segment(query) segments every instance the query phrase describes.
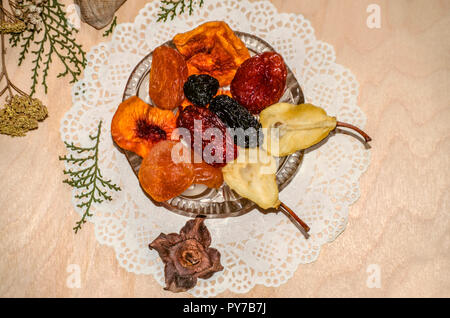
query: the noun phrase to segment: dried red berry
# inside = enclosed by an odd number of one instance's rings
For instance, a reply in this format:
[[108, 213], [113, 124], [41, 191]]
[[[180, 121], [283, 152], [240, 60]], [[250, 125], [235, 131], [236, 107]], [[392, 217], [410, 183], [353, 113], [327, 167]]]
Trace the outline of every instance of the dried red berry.
[[286, 66], [281, 55], [275, 52], [265, 52], [246, 60], [238, 69], [230, 87], [232, 95], [241, 105], [245, 107], [253, 114], [259, 114], [265, 108], [279, 101], [284, 91], [286, 83], [287, 71]]
[[[237, 148], [231, 136], [226, 127], [217, 116], [206, 108], [189, 105], [183, 109], [180, 106], [179, 115], [177, 119], [177, 127], [180, 128], [185, 128], [190, 139], [189, 143], [196, 152], [202, 155], [204, 161], [209, 164], [215, 167], [221, 167], [225, 166], [227, 162], [230, 162], [237, 158], [238, 154]], [[182, 139], [185, 134], [179, 128], [178, 131]]]

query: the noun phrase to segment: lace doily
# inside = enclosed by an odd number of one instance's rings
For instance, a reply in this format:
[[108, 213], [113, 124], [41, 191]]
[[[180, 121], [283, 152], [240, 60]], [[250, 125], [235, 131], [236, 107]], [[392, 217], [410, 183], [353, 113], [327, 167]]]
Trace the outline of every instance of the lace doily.
[[[95, 235], [99, 243], [114, 247], [119, 264], [128, 271], [138, 274], [151, 274], [164, 287], [163, 264], [156, 252], [149, 250], [148, 244], [161, 233], [178, 232], [188, 219], [184, 217], [155, 206], [143, 193], [135, 176], [125, 157], [113, 144], [109, 129], [112, 117], [121, 100], [124, 88], [132, 69], [146, 54], [178, 33], [187, 31], [206, 21], [223, 19], [234, 29], [254, 34], [266, 40], [280, 53], [296, 75], [303, 90], [306, 101], [320, 106], [341, 120], [364, 128], [365, 116], [357, 104], [359, 86], [352, 72], [337, 63], [333, 47], [316, 39], [310, 22], [301, 15], [279, 13], [269, 1], [250, 2], [239, 0], [209, 0], [191, 16], [186, 14], [166, 23], [156, 23], [159, 1], [151, 1], [141, 10], [133, 23], [124, 23], [117, 26], [111, 41], [97, 45], [88, 54], [88, 62], [83, 79], [75, 84], [72, 91], [73, 104], [62, 120], [60, 130], [62, 140], [79, 144], [90, 144], [89, 134], [95, 132], [100, 119], [104, 123], [99, 152], [100, 166], [103, 174], [122, 187], [122, 191], [113, 193], [113, 201], [92, 206], [94, 216], [89, 220], [95, 225]], [[346, 228], [349, 206], [359, 198], [359, 178], [369, 165], [370, 152], [357, 139], [337, 133], [320, 146], [306, 152], [299, 172], [289, 186], [280, 193], [280, 199], [293, 208], [312, 229], [308, 241], [283, 213], [262, 213], [256, 210], [239, 217], [223, 219], [207, 219], [205, 223], [211, 232], [212, 246], [220, 250], [222, 263], [225, 269], [207, 280], [199, 280], [197, 286], [189, 292], [195, 296], [206, 297], [214, 296], [228, 289], [236, 293], [245, 293], [257, 284], [275, 287], [284, 283], [297, 271], [298, 265], [315, 261], [323, 244], [333, 241]], [[75, 211], [83, 213], [76, 205], [76, 188], [71, 195]]]

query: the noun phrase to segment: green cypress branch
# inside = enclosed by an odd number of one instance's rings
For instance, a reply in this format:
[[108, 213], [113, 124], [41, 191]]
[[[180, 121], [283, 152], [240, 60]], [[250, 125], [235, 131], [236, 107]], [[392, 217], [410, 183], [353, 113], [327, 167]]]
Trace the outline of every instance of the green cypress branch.
[[[70, 83], [75, 83], [81, 74], [87, 63], [86, 54], [80, 45], [75, 41], [75, 34], [79, 31], [71, 28], [67, 20], [63, 5], [57, 0], [48, 0], [42, 4], [42, 12], [40, 16], [42, 20], [42, 29], [35, 27], [27, 30], [19, 34], [12, 34], [9, 40], [13, 47], [20, 47], [18, 64], [21, 65], [29, 53], [36, 57], [32, 60], [32, 76], [31, 97], [36, 92], [37, 86], [40, 80], [46, 94], [48, 91], [47, 80], [50, 66], [53, 61], [53, 56], [55, 56], [61, 61], [64, 66], [64, 70], [56, 76], [61, 77], [70, 76]], [[36, 46], [36, 50], [29, 50], [32, 44]], [[42, 70], [42, 75], [39, 74], [39, 70]]]
[[117, 16], [115, 16], [108, 30], [105, 31], [102, 36], [104, 37], [108, 37], [109, 35], [113, 33], [113, 31], [117, 25]]
[[112, 183], [112, 180], [105, 180], [98, 166], [98, 155], [102, 121], [100, 121], [96, 135], [89, 135], [90, 139], [95, 143], [90, 147], [81, 147], [77, 146], [72, 143], [64, 142], [68, 150], [80, 154], [87, 153], [86, 157], [74, 157], [72, 154], [58, 157], [58, 159], [82, 168], [75, 170], [67, 169], [62, 172], [70, 177], [62, 182], [78, 189], [85, 189], [80, 193], [74, 196], [81, 201], [76, 206], [84, 210], [82, 217], [73, 229], [76, 233], [80, 230], [83, 224], [86, 223], [86, 219], [93, 216], [90, 210], [93, 203], [101, 203], [105, 201], [111, 201], [112, 197], [108, 194], [107, 190], [121, 191], [120, 187]]
[[198, 3], [198, 7], [202, 7], [204, 3], [204, 0], [161, 0], [160, 11], [158, 15], [157, 23], [161, 21], [166, 22], [168, 19], [173, 20], [175, 16], [183, 14], [187, 7], [189, 15], [192, 15], [194, 11], [194, 6]]

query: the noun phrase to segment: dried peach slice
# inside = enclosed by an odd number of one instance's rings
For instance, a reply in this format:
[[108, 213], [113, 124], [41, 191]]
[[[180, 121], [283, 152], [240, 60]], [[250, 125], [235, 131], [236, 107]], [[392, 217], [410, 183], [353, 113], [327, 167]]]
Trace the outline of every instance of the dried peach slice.
[[162, 110], [147, 104], [138, 97], [133, 96], [120, 104], [113, 117], [111, 125], [111, 133], [114, 140], [119, 147], [134, 152], [144, 158], [148, 153], [153, 145], [162, 140], [169, 140], [173, 131], [176, 127], [176, 118], [172, 111]]

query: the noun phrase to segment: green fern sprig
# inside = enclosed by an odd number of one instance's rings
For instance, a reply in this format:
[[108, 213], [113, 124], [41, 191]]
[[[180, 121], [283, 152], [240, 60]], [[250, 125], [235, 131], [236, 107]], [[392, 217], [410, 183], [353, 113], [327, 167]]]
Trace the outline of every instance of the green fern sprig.
[[83, 147], [77, 146], [72, 143], [64, 142], [68, 150], [80, 154], [86, 154], [86, 157], [74, 157], [73, 154], [58, 157], [58, 159], [79, 167], [81, 168], [76, 170], [68, 169], [62, 172], [70, 177], [62, 182], [72, 187], [83, 190], [74, 197], [82, 201], [76, 206], [84, 210], [82, 217], [73, 229], [77, 233], [86, 222], [86, 218], [94, 216], [90, 212], [93, 203], [101, 203], [105, 201], [111, 201], [112, 197], [108, 194], [107, 190], [120, 191], [122, 189], [110, 180], [106, 180], [103, 176], [98, 165], [98, 155], [102, 121], [100, 121], [98, 127], [97, 134], [88, 136], [94, 141], [94, 145], [90, 147]]
[[[63, 5], [56, 0], [49, 0], [43, 4], [41, 16], [42, 20], [42, 31], [35, 27], [18, 34], [12, 34], [9, 41], [12, 47], [20, 47], [18, 66], [22, 64], [28, 54], [33, 54], [34, 58], [32, 61], [32, 83], [30, 96], [33, 96], [36, 91], [40, 79], [46, 94], [48, 91], [47, 80], [49, 69], [55, 55], [64, 64], [64, 70], [56, 76], [61, 77], [70, 75], [71, 79], [70, 83], [75, 83], [78, 79], [87, 62], [86, 58], [86, 54], [82, 48], [76, 41], [74, 35], [78, 30], [71, 28], [67, 20]], [[35, 51], [30, 49], [33, 43], [36, 47]], [[40, 78], [39, 71], [39, 70], [43, 70]]]
[[170, 18], [172, 21], [175, 17], [175, 16], [183, 14], [187, 9], [190, 16], [194, 11], [194, 6], [198, 3], [198, 7], [202, 7], [204, 3], [204, 0], [198, 0], [200, 1], [194, 0], [162, 0], [160, 8], [161, 12], [158, 13], [158, 17], [157, 22], [161, 21], [166, 22]]

